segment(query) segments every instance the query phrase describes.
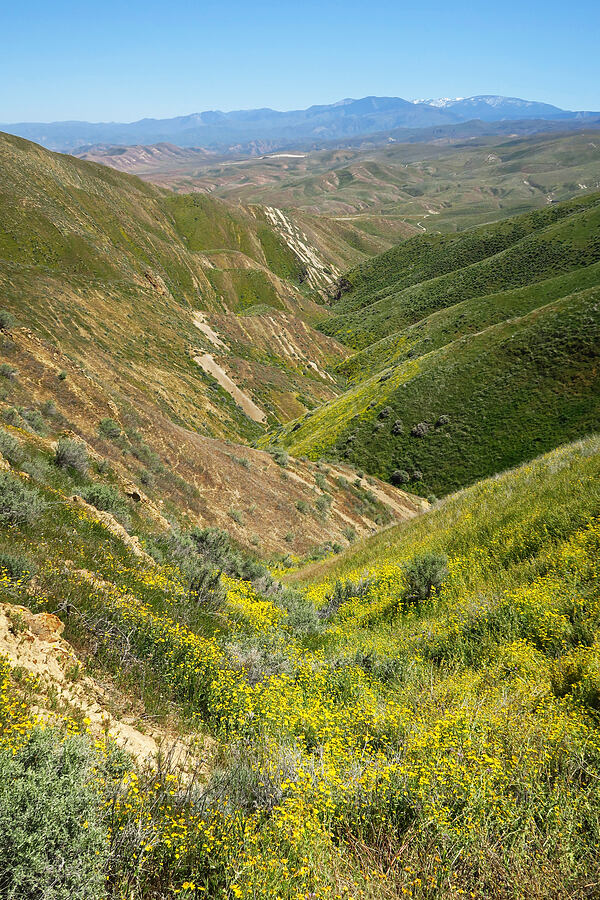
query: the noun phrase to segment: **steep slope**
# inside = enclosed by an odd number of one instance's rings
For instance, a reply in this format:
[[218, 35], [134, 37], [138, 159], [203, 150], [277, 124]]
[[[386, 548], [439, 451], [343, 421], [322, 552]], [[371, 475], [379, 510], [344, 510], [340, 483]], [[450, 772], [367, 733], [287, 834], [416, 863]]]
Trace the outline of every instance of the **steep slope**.
[[[600, 441], [591, 437], [453, 495], [422, 517], [362, 542], [334, 561], [300, 573], [304, 592], [285, 587], [254, 564], [245, 576], [224, 574], [213, 589], [189, 590], [207, 547], [203, 533], [150, 544], [155, 559], [141, 559], [89, 511], [69, 500], [66, 479], [55, 487], [8, 472], [13, 498], [29, 490], [31, 517], [0, 530], [0, 643], [6, 656], [0, 657], [0, 761], [3, 834], [20, 835], [21, 859], [35, 864], [36, 887], [75, 882], [77, 900], [160, 897], [234, 896], [242, 900], [363, 895], [379, 900], [402, 896], [449, 900], [462, 896], [562, 900], [593, 896], [599, 861], [600, 812], [599, 653]], [[163, 741], [145, 767], [117, 750], [127, 734], [126, 747], [142, 760], [138, 742]], [[32, 866], [14, 866], [10, 853], [3, 884], [20, 887]]]
[[262, 544], [264, 553], [304, 553], [326, 543], [340, 545], [354, 535], [405, 513], [397, 493], [383, 486], [377, 499], [366, 485], [350, 487], [357, 476], [346, 468], [317, 485], [314, 466], [302, 462], [279, 466], [272, 458], [238, 444], [252, 441], [268, 423], [280, 422], [340, 393], [332, 367], [348, 353], [340, 344], [316, 331], [310, 323], [324, 312], [303, 283], [310, 276], [315, 286], [325, 265], [308, 243], [301, 249], [310, 258], [300, 258], [259, 208], [233, 207], [206, 197], [178, 197], [111, 169], [54, 154], [20, 139], [0, 136], [0, 249], [1, 329], [0, 410], [4, 421], [22, 436], [38, 435], [47, 445], [67, 431], [83, 439], [99, 465], [108, 467], [132, 495], [143, 495], [163, 528], [186, 517], [198, 523], [229, 528], [242, 545]]
[[431, 236], [411, 240], [356, 269], [344, 279], [334, 315], [321, 327], [362, 350], [339, 366], [353, 384], [343, 396], [277, 431], [277, 438], [295, 453], [344, 459], [397, 483], [410, 483], [424, 493], [443, 494], [600, 427], [598, 352], [600, 333], [599, 231], [600, 195], [592, 196], [456, 236]]
[[162, 393], [174, 417], [214, 435], [256, 435], [256, 427], [226, 396], [220, 396], [210, 375], [205, 376], [193, 357], [216, 349], [194, 322], [194, 312], [219, 313], [223, 341], [218, 353], [220, 366], [231, 376], [237, 358], [227, 346], [227, 321], [231, 321], [237, 335], [238, 313], [257, 316], [256, 328], [269, 332], [281, 316], [288, 339], [284, 351], [257, 353], [251, 345], [243, 349], [247, 382], [239, 385], [271, 421], [297, 414], [302, 404], [310, 406], [337, 393], [333, 379], [307, 364], [302, 348], [307, 326], [316, 343], [315, 358], [321, 368], [339, 360], [345, 353], [336, 343], [313, 334], [310, 323], [322, 310], [299, 288], [309, 278], [317, 285], [326, 266], [314, 250], [309, 259], [300, 259], [259, 209], [234, 208], [205, 197], [177, 197], [106, 168], [51, 153], [9, 136], [0, 139], [2, 223], [0, 227], [1, 282], [6, 304], [18, 319], [102, 378], [115, 384], [115, 365], [120, 377], [144, 385], [148, 394]]

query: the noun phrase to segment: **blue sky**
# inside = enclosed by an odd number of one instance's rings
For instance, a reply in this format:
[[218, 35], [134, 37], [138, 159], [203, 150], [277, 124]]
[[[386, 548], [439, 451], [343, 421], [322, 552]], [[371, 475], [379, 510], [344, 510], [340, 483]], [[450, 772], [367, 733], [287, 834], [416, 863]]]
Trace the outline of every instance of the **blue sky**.
[[108, 0], [98, 4], [37, 0], [3, 5], [0, 63], [0, 122], [84, 119], [91, 121], [130, 121], [148, 116], [160, 118], [210, 109], [239, 109], [266, 106], [289, 109], [371, 94], [418, 98], [496, 93], [550, 102], [570, 109], [600, 109], [600, 3], [584, 0], [561, 2], [532, 0], [467, 3], [341, 2], [307, 0], [296, 2], [208, 2]]

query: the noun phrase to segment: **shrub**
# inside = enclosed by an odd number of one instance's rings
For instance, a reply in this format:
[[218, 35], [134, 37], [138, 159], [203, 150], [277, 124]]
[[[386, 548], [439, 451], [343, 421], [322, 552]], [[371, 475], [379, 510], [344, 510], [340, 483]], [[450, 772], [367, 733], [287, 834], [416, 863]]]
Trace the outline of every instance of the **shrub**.
[[328, 485], [325, 474], [321, 472], [316, 472], [314, 476], [315, 482], [321, 490], [326, 491], [328, 487]]
[[228, 514], [232, 520], [236, 522], [237, 524], [242, 525], [243, 523], [243, 517], [241, 511], [240, 511], [232, 507], [228, 510]]
[[0, 366], [0, 376], [5, 378], [10, 379], [14, 378], [17, 374], [17, 370], [13, 366], [8, 363], [2, 363]]
[[393, 410], [391, 406], [387, 406], [383, 408], [382, 408], [378, 415], [379, 419], [384, 419], [388, 418], [393, 414]]
[[100, 798], [92, 786], [92, 774], [96, 758], [87, 741], [78, 735], [62, 740], [47, 730], [34, 730], [23, 744], [14, 752], [10, 749], [0, 750], [0, 880], [3, 897], [18, 899], [42, 897], [46, 900], [95, 900], [105, 896], [106, 888], [103, 869], [108, 845], [106, 831], [102, 824], [102, 811]]
[[67, 377], [67, 375], [66, 371], [63, 370], [59, 372], [57, 377], [60, 381], [64, 381]]
[[315, 506], [318, 511], [324, 516], [328, 514], [332, 500], [332, 499], [329, 495], [323, 494], [317, 497], [315, 501]]
[[118, 439], [121, 435], [121, 427], [115, 420], [109, 417], [104, 417], [99, 423], [97, 429], [98, 433], [102, 436], [111, 439]]
[[43, 403], [41, 407], [41, 411], [43, 415], [49, 417], [53, 417], [58, 414], [58, 410], [53, 400], [49, 399]]
[[297, 500], [295, 504], [297, 510], [303, 514], [307, 513], [309, 509], [309, 505], [306, 501], [302, 500]]
[[289, 543], [293, 543], [295, 537], [294, 533], [290, 531], [285, 534], [285, 541]]
[[55, 454], [55, 461], [58, 467], [72, 469], [81, 474], [87, 473], [89, 462], [86, 446], [83, 442], [65, 437], [61, 437], [58, 442]]
[[372, 580], [368, 578], [362, 578], [356, 582], [349, 580], [344, 581], [340, 580], [336, 580], [333, 590], [326, 602], [318, 611], [319, 619], [330, 619], [337, 611], [342, 604], [352, 599], [365, 597], [372, 585]]
[[403, 595], [403, 603], [406, 608], [412, 606], [419, 608], [427, 603], [432, 597], [434, 593], [440, 589], [448, 573], [447, 558], [445, 554], [427, 552], [415, 556], [403, 566], [407, 582]]
[[410, 480], [410, 475], [406, 470], [398, 469], [391, 474], [390, 480], [393, 485], [399, 485], [408, 483]]
[[20, 415], [18, 410], [14, 407], [8, 407], [2, 411], [2, 416], [3, 420], [14, 427], [23, 427], [24, 423]]
[[343, 533], [347, 540], [351, 543], [356, 539], [356, 531], [353, 526], [347, 524], [342, 530]]
[[92, 505], [98, 510], [107, 511], [119, 516], [127, 515], [129, 510], [127, 501], [114, 486], [101, 484], [93, 484], [88, 487], [83, 489], [80, 493], [84, 500]]
[[8, 310], [3, 308], [4, 309], [0, 309], [0, 331], [8, 331], [15, 326], [15, 318]]
[[145, 469], [139, 473], [139, 477], [140, 483], [146, 487], [151, 487], [154, 483], [154, 477], [152, 473]]
[[422, 481], [423, 479], [423, 475], [421, 471], [419, 470], [414, 470], [412, 474], [412, 480], [415, 481]]
[[392, 434], [397, 435], [404, 433], [404, 426], [401, 420], [396, 420], [392, 427]]
[[6, 472], [0, 472], [0, 523], [20, 525], [29, 525], [34, 523], [45, 508], [45, 504], [37, 490], [25, 487], [19, 479]]
[[423, 437], [429, 432], [431, 427], [429, 423], [425, 422], [421, 422], [411, 427], [411, 435], [417, 437]]
[[33, 479], [42, 482], [47, 482], [51, 467], [47, 459], [43, 457], [35, 458], [23, 461], [20, 467], [22, 471], [29, 475]]
[[436, 422], [436, 427], [439, 427], [444, 426], [450, 423], [450, 418], [449, 416], [444, 414], [444, 415], [439, 416]]
[[8, 460], [13, 465], [18, 466], [22, 464], [24, 457], [23, 449], [20, 441], [4, 429], [0, 429], [0, 452], [4, 458]]
[[33, 568], [31, 563], [25, 556], [0, 552], [0, 571], [6, 573], [12, 581], [26, 581], [31, 577]]
[[289, 462], [289, 454], [282, 448], [276, 447], [271, 450], [270, 454], [276, 463], [281, 466], [285, 468]]
[[43, 435], [45, 432], [45, 424], [42, 416], [38, 409], [30, 408], [20, 408], [18, 411], [25, 423], [35, 432]]
[[217, 567], [230, 576], [252, 581], [265, 575], [266, 571], [264, 566], [248, 555], [242, 553], [234, 547], [227, 532], [215, 527], [209, 527], [202, 529], [193, 529], [189, 536], [196, 551], [205, 561]]
[[198, 563], [194, 566], [190, 575], [188, 596], [190, 601], [199, 604], [208, 609], [213, 611], [221, 607], [225, 598], [225, 591], [221, 583], [220, 576], [220, 572], [216, 569]]

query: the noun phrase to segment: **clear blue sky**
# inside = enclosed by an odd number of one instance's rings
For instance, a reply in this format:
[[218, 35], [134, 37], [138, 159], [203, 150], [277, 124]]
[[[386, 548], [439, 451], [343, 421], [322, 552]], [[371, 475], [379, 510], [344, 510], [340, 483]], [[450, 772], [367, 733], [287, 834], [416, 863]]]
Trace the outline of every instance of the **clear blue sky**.
[[528, 0], [433, 2], [334, 2], [330, 0], [197, 2], [141, 0], [105, 0], [97, 4], [56, 0], [3, 3], [0, 63], [0, 122], [84, 119], [91, 121], [130, 121], [144, 117], [166, 117], [211, 109], [229, 110], [266, 106], [284, 110], [371, 94], [417, 98], [495, 93], [551, 102], [570, 109], [600, 109], [600, 3], [589, 0]]

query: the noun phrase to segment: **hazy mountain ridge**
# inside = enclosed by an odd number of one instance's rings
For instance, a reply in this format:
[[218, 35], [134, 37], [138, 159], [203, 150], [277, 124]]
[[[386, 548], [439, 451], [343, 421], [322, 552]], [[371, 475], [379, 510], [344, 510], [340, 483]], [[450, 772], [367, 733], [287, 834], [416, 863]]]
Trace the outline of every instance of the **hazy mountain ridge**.
[[303, 110], [278, 111], [267, 108], [226, 112], [213, 110], [165, 119], [146, 118], [132, 123], [91, 123], [87, 122], [19, 123], [0, 125], [0, 129], [37, 142], [51, 149], [69, 151], [96, 144], [146, 144], [170, 142], [186, 147], [200, 146], [213, 149], [234, 146], [252, 141], [271, 141], [280, 146], [304, 140], [326, 141], [403, 127], [423, 128], [453, 124], [479, 118], [489, 121], [517, 118], [573, 119], [577, 117], [599, 115], [595, 113], [565, 111], [551, 105], [525, 100], [487, 95], [452, 101], [441, 107], [429, 102], [412, 102], [396, 97], [365, 97], [357, 100], [349, 99], [327, 105], [316, 105]]

